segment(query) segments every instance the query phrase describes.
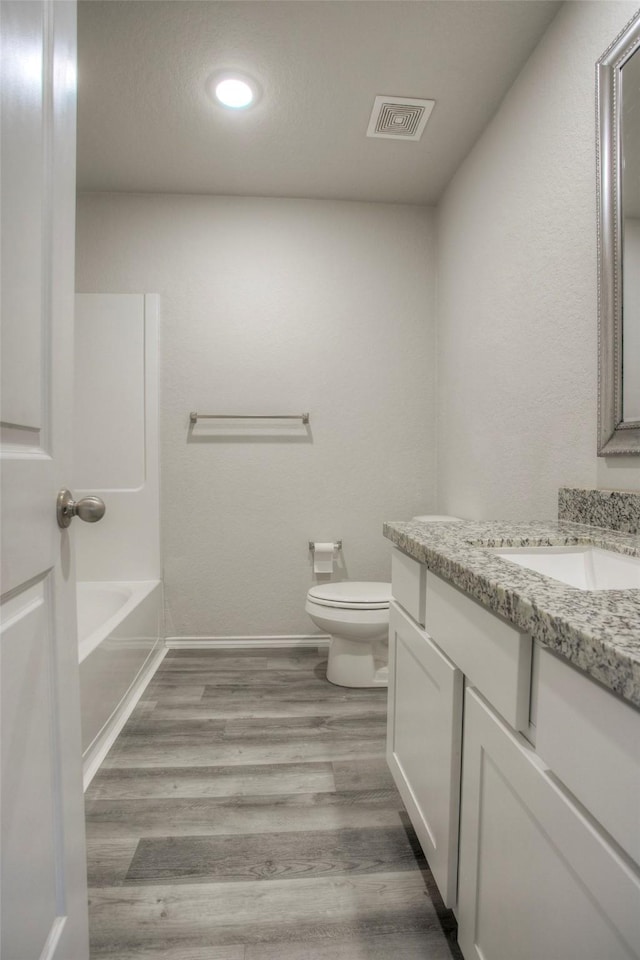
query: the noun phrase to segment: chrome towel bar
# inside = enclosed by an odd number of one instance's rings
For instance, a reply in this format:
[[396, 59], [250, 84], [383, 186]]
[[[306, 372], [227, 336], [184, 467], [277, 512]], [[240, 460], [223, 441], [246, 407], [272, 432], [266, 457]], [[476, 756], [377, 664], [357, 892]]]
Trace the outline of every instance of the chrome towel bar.
[[242, 415], [208, 414], [202, 414], [192, 411], [190, 414], [190, 421], [193, 425], [200, 419], [230, 419], [253, 420], [257, 419], [272, 420], [301, 420], [303, 424], [308, 424], [310, 420], [309, 412], [296, 415], [252, 415], [254, 414]]

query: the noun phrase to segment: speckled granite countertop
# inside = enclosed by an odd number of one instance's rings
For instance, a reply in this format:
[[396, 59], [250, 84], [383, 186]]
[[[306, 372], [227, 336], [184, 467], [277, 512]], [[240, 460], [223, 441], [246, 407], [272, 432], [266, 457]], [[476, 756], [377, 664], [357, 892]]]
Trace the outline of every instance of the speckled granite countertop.
[[486, 606], [590, 675], [640, 709], [640, 589], [591, 591], [577, 589], [493, 555], [487, 548], [504, 547], [591, 544], [640, 557], [640, 536], [568, 521], [502, 522], [495, 521], [427, 522], [385, 522], [383, 534], [403, 551]]

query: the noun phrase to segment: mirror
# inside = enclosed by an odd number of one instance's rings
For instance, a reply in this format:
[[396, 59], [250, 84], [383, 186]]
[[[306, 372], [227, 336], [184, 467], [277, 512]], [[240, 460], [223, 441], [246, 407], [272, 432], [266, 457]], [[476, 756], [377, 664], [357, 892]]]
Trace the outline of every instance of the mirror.
[[598, 455], [625, 454], [640, 454], [640, 14], [639, 12], [614, 41], [597, 63], [596, 91], [598, 119], [598, 332], [599, 352]]

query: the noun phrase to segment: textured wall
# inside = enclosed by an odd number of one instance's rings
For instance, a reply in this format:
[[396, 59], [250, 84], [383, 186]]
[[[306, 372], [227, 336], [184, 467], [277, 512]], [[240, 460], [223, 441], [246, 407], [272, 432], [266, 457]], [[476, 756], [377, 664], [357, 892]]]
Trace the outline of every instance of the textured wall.
[[634, 3], [571, 3], [565, 4], [509, 92], [500, 109], [452, 181], [438, 209], [438, 250], [439, 506], [443, 511], [475, 518], [538, 518], [555, 516], [560, 485], [640, 488], [640, 458], [611, 458], [599, 465], [596, 455], [597, 310], [596, 295], [596, 227], [594, 90], [595, 62], [637, 8]]
[[[304, 596], [312, 580], [306, 541], [343, 538], [345, 564], [338, 577], [388, 579], [389, 546], [380, 533], [383, 518], [406, 518], [435, 508], [435, 455], [432, 212], [427, 208], [352, 203], [164, 196], [86, 195], [79, 201], [77, 254], [78, 292], [158, 292], [161, 298], [161, 509], [165, 583], [169, 635], [240, 635], [313, 633], [304, 609]], [[312, 442], [241, 440], [187, 442], [189, 410], [205, 412], [311, 412]]]

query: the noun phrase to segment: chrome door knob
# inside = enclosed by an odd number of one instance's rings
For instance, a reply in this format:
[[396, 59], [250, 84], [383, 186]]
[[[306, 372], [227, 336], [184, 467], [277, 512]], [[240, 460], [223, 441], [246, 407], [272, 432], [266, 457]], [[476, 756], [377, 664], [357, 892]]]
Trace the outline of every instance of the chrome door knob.
[[97, 496], [89, 496], [75, 501], [69, 489], [64, 489], [59, 492], [57, 499], [57, 520], [60, 528], [67, 528], [75, 516], [86, 522], [93, 523], [98, 521], [104, 516], [106, 509], [104, 502]]

